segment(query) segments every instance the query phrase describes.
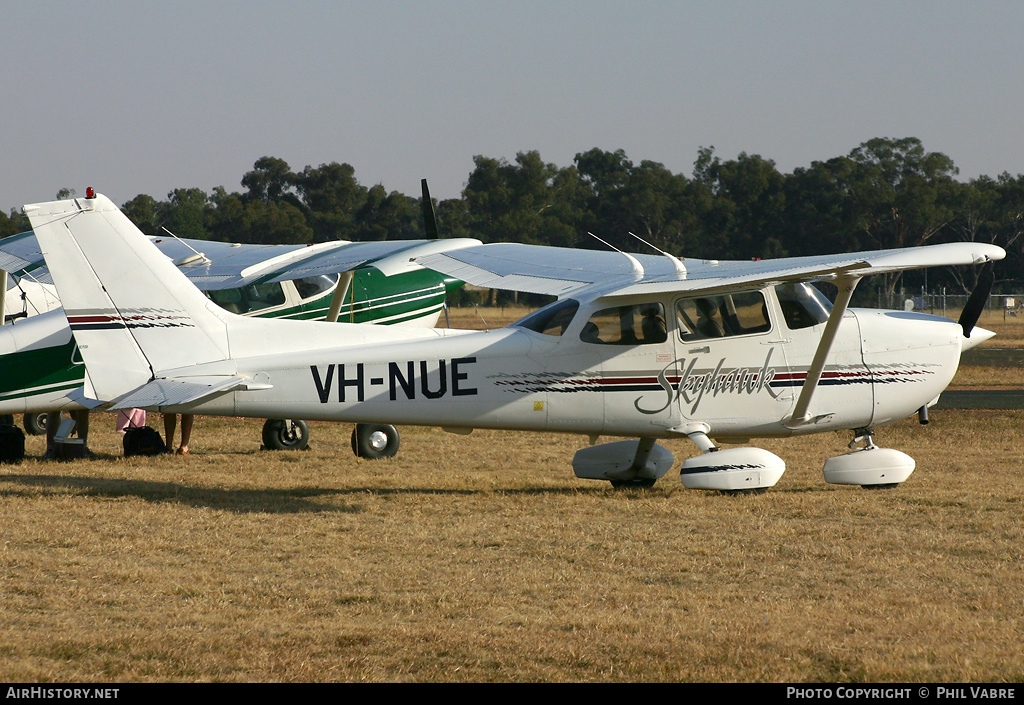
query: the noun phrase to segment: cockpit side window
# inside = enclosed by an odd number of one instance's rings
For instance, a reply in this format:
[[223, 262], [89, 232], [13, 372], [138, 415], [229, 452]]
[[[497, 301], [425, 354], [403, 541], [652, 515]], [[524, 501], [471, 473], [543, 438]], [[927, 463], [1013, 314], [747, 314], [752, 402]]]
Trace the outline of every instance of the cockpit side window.
[[622, 306], [600, 310], [591, 315], [581, 331], [580, 339], [587, 343], [610, 345], [642, 345], [666, 342], [667, 338], [664, 309], [661, 303], [653, 302], [641, 304]]
[[521, 327], [539, 333], [552, 336], [561, 336], [565, 331], [579, 307], [579, 303], [572, 299], [563, 299], [547, 306], [517, 321], [513, 326]]
[[813, 326], [827, 321], [832, 309], [832, 303], [812, 285], [805, 283], [788, 283], [776, 286], [775, 289], [784, 318], [789, 329], [796, 330]]
[[681, 339], [686, 342], [712, 338], [727, 337], [765, 332], [771, 328], [764, 297], [761, 292], [743, 292], [718, 296], [706, 296], [680, 300], [677, 305], [677, 320], [680, 330]]

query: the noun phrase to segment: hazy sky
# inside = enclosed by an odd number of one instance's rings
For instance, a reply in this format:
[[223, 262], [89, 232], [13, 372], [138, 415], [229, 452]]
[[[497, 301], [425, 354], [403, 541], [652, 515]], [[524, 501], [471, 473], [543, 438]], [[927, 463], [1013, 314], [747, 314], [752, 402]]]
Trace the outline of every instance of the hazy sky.
[[689, 176], [700, 146], [713, 146], [724, 160], [745, 152], [773, 159], [782, 172], [843, 155], [871, 137], [918, 137], [929, 151], [944, 152], [959, 166], [962, 178], [1024, 172], [1024, 4], [1021, 0], [923, 1], [762, 0], [758, 1], [453, 0], [257, 1], [63, 2], [0, 0], [3, 33], [0, 44], [4, 97], [0, 118], [0, 209], [53, 199], [58, 189], [94, 186], [120, 204], [143, 192], [163, 201], [174, 187], [241, 189], [240, 178], [264, 154], [284, 159], [295, 170], [335, 161], [353, 164], [358, 181], [417, 196], [421, 177], [428, 179], [435, 198], [458, 197], [477, 155], [514, 160], [517, 152], [533, 150], [562, 168], [587, 149], [624, 150], [631, 161], [654, 160]]

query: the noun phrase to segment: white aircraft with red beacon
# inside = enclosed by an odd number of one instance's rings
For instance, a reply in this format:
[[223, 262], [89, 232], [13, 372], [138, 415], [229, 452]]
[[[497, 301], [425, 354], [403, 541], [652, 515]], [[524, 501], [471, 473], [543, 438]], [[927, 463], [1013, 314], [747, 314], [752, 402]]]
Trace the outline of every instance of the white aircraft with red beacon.
[[[559, 299], [507, 328], [485, 331], [401, 328], [250, 318], [234, 315], [211, 303], [104, 195], [25, 206], [86, 365], [82, 404], [111, 410], [134, 407], [195, 414], [391, 423], [440, 427], [461, 434], [480, 428], [576, 433], [589, 436], [592, 445], [576, 453], [572, 464], [577, 477], [607, 480], [615, 486], [650, 486], [670, 469], [675, 459], [657, 440], [688, 437], [703, 453], [683, 461], [681, 475], [685, 487], [727, 491], [761, 490], [773, 486], [786, 470], [783, 459], [759, 447], [721, 448], [719, 444], [847, 429], [854, 434], [849, 451], [824, 463], [827, 482], [888, 487], [905, 481], [916, 465], [908, 455], [873, 444], [873, 429], [927, 411], [957, 372], [961, 351], [992, 335], [974, 326], [991, 286], [990, 270], [958, 322], [922, 313], [848, 308], [855, 286], [867, 275], [936, 266], [984, 264], [1005, 257], [1000, 247], [970, 242], [858, 253], [758, 261], [716, 261], [511, 244], [472, 245], [416, 258], [418, 264], [475, 285], [557, 295]], [[839, 289], [834, 305], [809, 284], [829, 281]], [[599, 436], [631, 438], [594, 446]]]

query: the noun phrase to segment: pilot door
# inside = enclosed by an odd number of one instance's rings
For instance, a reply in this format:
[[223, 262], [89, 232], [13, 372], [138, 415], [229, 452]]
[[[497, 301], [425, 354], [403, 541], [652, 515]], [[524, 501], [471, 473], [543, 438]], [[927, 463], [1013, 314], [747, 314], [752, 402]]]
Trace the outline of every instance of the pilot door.
[[670, 401], [674, 393], [669, 377], [673, 374], [675, 350], [671, 331], [669, 309], [665, 303], [656, 300], [597, 308], [590, 313], [580, 329], [579, 339], [583, 352], [601, 369], [593, 389], [600, 391], [592, 400], [593, 404], [604, 404], [603, 433], [630, 435], [649, 433], [660, 437], [679, 423], [678, 411]]
[[683, 421], [706, 422], [717, 436], [778, 435], [780, 420], [788, 416], [795, 402], [793, 390], [789, 385], [785, 343], [772, 311], [770, 291], [749, 291], [678, 298], [673, 304], [676, 332], [674, 338], [677, 373], [674, 402]]

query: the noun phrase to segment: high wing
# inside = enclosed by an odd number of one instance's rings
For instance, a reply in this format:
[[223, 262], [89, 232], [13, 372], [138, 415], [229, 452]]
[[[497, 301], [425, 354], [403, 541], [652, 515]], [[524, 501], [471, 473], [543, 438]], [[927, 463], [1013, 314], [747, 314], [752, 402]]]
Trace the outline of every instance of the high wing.
[[[312, 245], [257, 245], [174, 238], [167, 236], [150, 238], [201, 290], [206, 291], [236, 288], [252, 284], [275, 282], [347, 271], [364, 266], [374, 266], [390, 276], [413, 258], [438, 251], [480, 244], [478, 240], [459, 238], [439, 240], [407, 240], [364, 242], [337, 241]], [[0, 270], [46, 284], [53, 284], [34, 233], [30, 231], [0, 239]]]
[[374, 266], [390, 276], [415, 257], [444, 250], [480, 244], [478, 240], [468, 239], [377, 241], [369, 242], [339, 241], [309, 245], [247, 245], [167, 238], [152, 238], [157, 247], [173, 261], [203, 291], [236, 288], [253, 284], [282, 281], [347, 271], [364, 266]]
[[43, 283], [52, 284], [52, 280], [45, 270], [45, 263], [33, 230], [22, 233], [9, 236], [0, 240], [0, 269], [17, 276], [28, 276]]
[[1005, 252], [997, 246], [971, 242], [961, 242], [901, 249], [752, 261], [678, 260], [669, 257], [506, 243], [488, 244], [419, 257], [416, 262], [426, 267], [474, 285], [562, 296], [572, 295], [590, 298], [647, 294], [671, 291], [704, 291], [769, 284], [774, 282], [827, 280], [842, 276], [859, 277], [886, 272], [937, 266], [977, 264], [1004, 258]]

